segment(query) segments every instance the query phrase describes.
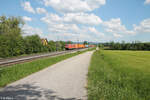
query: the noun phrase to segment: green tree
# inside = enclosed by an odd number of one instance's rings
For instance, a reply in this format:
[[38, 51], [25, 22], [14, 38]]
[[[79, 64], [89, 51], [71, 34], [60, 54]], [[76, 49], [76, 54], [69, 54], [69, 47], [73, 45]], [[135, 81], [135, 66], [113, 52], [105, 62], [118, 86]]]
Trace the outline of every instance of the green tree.
[[84, 45], [88, 45], [88, 42], [86, 41], [83, 42]]
[[20, 26], [23, 25], [23, 21], [18, 17], [11, 17], [7, 18], [6, 16], [0, 16], [0, 57], [3, 57], [16, 56], [24, 53], [24, 50], [23, 39], [21, 35], [21, 30]]
[[56, 51], [56, 43], [53, 41], [49, 41], [48, 43], [49, 51], [52, 52]]
[[73, 44], [73, 42], [71, 41], [67, 41], [66, 44]]
[[60, 41], [61, 46], [61, 50], [65, 50], [65, 44], [67, 44], [63, 41]]
[[56, 51], [61, 51], [62, 49], [62, 45], [60, 41], [56, 41]]
[[105, 48], [104, 47], [104, 45], [102, 44], [98, 44], [98, 47], [101, 49]]
[[26, 50], [25, 49], [26, 54], [36, 53], [45, 51], [43, 49], [43, 45], [39, 36], [37, 35], [33, 35], [31, 36], [27, 36], [24, 38], [25, 42], [25, 46]]

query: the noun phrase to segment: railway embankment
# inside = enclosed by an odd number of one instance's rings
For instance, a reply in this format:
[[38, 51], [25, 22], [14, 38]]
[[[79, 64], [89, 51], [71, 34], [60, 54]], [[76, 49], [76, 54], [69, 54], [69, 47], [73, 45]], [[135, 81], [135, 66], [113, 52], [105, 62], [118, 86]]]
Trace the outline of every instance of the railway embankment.
[[20, 63], [22, 64], [16, 64], [5, 67], [0, 67], [0, 87], [6, 86], [8, 84], [15, 81], [27, 76], [31, 74], [41, 70], [56, 63], [66, 59], [77, 55], [85, 52], [89, 50], [93, 50], [91, 49], [86, 49], [88, 50], [84, 50], [75, 52], [62, 55], [54, 57], [48, 57], [40, 59], [35, 60], [30, 62]]

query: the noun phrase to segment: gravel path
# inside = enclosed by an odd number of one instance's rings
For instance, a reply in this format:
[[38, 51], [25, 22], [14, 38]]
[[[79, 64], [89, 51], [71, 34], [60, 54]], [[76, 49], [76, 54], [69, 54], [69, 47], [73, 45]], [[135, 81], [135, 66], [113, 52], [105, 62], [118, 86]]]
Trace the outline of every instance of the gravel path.
[[86, 94], [86, 90], [85, 88], [86, 84], [86, 80], [88, 69], [89, 64], [91, 56], [93, 52], [94, 51], [90, 51], [79, 55], [60, 62], [45, 69], [31, 75], [27, 77], [13, 83], [0, 90], [0, 99], [3, 98], [14, 98], [18, 100], [85, 100], [87, 99]]

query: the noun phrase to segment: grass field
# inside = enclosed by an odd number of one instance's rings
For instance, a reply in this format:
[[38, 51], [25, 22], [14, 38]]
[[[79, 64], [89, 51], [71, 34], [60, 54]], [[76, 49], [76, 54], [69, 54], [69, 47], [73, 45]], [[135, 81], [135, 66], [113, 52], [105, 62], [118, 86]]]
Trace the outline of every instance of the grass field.
[[79, 51], [75, 53], [72, 53], [64, 55], [54, 57], [44, 58], [32, 61], [33, 62], [25, 62], [27, 63], [13, 65], [5, 68], [0, 68], [0, 87], [2, 87], [10, 83], [20, 79], [29, 75], [33, 73], [41, 70], [49, 66], [58, 62], [74, 56], [85, 52], [88, 51], [95, 49], [93, 48], [91, 49], [86, 50], [82, 51]]
[[88, 100], [150, 100], [150, 52], [148, 51], [119, 51], [104, 50], [100, 51], [97, 51], [93, 54], [89, 70], [88, 77]]

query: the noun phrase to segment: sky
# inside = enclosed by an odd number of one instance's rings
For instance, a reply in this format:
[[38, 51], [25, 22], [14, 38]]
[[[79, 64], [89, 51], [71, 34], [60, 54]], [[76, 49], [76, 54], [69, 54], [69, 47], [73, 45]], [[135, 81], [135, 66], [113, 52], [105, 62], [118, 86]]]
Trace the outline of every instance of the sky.
[[128, 42], [137, 41], [146, 42], [150, 42], [150, 0], [0, 0], [0, 16], [4, 15], [10, 17], [8, 16], [13, 16], [20, 17], [24, 20], [25, 24], [21, 27], [23, 31], [23, 36], [38, 34], [42, 38], [48, 38], [46, 39], [51, 40], [58, 41], [56, 40], [71, 41], [75, 41], [106, 42], [112, 41], [119, 42], [124, 41]]

